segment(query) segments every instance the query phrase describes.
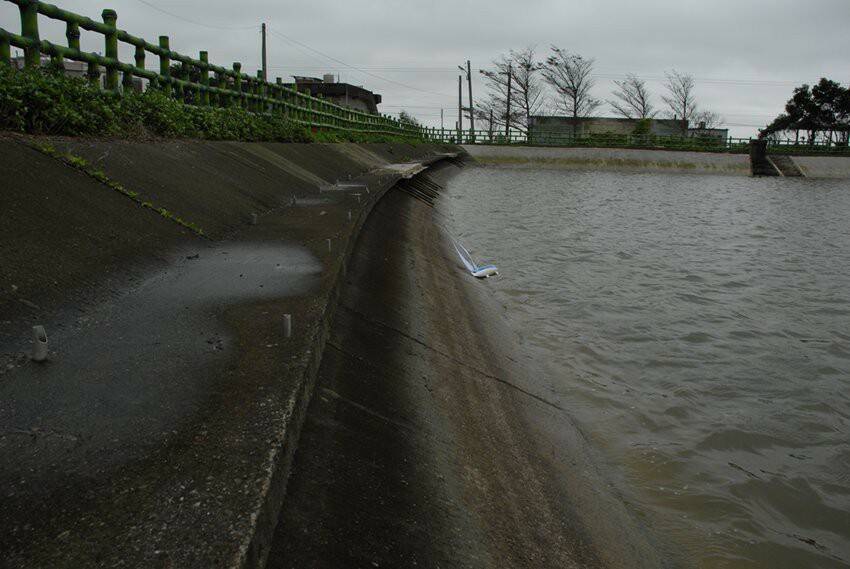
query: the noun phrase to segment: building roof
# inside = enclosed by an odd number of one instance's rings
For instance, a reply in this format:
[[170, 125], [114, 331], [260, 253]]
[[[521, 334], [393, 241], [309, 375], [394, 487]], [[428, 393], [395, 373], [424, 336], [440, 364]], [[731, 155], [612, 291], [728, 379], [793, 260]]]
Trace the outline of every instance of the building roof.
[[[362, 87], [346, 83], [334, 82], [330, 82], [319, 78], [298, 76], [292, 76], [295, 80], [295, 86], [300, 91], [308, 91], [313, 96], [321, 95], [323, 97], [336, 99], [337, 103], [345, 104], [341, 102], [346, 99], [358, 100], [365, 104], [371, 113], [378, 114], [377, 105], [381, 103], [382, 99], [381, 95], [370, 91]], [[288, 87], [294, 87], [290, 83]]]

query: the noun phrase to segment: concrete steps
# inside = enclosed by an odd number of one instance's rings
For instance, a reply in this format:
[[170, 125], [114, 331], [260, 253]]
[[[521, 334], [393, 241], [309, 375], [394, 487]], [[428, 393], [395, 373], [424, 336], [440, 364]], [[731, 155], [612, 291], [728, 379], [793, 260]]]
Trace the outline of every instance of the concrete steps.
[[774, 156], [770, 156], [767, 158], [780, 174], [785, 177], [804, 177], [804, 175], [791, 156], [779, 155]]

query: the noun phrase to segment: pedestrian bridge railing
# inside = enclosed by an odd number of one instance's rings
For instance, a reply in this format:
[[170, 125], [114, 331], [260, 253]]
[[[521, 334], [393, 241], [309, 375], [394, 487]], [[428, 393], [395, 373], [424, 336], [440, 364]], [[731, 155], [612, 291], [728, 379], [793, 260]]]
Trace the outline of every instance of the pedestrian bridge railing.
[[[21, 29], [19, 35], [0, 27], [0, 62], [10, 64], [12, 46], [23, 49], [25, 68], [39, 68], [43, 54], [59, 65], [65, 59], [87, 63], [89, 80], [100, 83], [101, 68], [105, 69], [104, 88], [117, 92], [133, 89], [134, 78], [146, 79], [152, 85], [190, 104], [223, 107], [239, 107], [255, 112], [282, 113], [294, 122], [313, 129], [383, 134], [423, 138], [425, 129], [387, 116], [357, 111], [298, 91], [283, 85], [280, 77], [273, 83], [266, 81], [259, 70], [256, 77], [243, 73], [238, 62], [227, 68], [209, 63], [207, 51], [201, 51], [196, 59], [171, 50], [169, 36], [160, 36], [156, 45], [117, 27], [117, 13], [113, 10], [103, 9], [101, 22], [61, 9], [57, 6], [36, 0], [0, 0], [16, 4], [20, 12]], [[67, 46], [39, 38], [39, 16], [65, 22]], [[103, 35], [104, 54], [82, 51], [80, 47], [80, 29]], [[119, 61], [119, 42], [134, 46], [133, 63]], [[158, 57], [159, 71], [146, 69], [148, 53]]]

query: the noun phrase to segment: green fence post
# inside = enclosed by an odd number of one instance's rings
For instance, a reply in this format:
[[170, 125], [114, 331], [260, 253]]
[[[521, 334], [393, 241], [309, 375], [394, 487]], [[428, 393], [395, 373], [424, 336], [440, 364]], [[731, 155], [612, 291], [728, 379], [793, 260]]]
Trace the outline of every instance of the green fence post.
[[[105, 57], [118, 63], [118, 44], [116, 24], [117, 24], [117, 13], [113, 10], [105, 8], [102, 12], [103, 23], [112, 30], [104, 34], [105, 40]], [[106, 89], [116, 91], [118, 88], [118, 69], [111, 60], [107, 65], [105, 84]]]
[[285, 107], [281, 103], [284, 96], [282, 84], [282, 78], [277, 77], [275, 81], [275, 95], [274, 97], [276, 101], [275, 106], [275, 110], [278, 112], [284, 111]]
[[91, 62], [87, 64], [87, 78], [90, 83], [94, 85], [99, 85], [100, 81], [100, 68], [99, 64]]
[[233, 62], [233, 70], [235, 74], [234, 88], [235, 88], [237, 100], [237, 106], [241, 107], [245, 107], [242, 97], [242, 84], [241, 67], [241, 63], [237, 62]]
[[200, 80], [201, 86], [200, 104], [204, 106], [209, 106], [210, 104], [209, 88], [210, 84], [208, 61], [208, 51], [199, 51], [199, 58], [203, 65], [200, 68]]
[[[188, 93], [192, 97], [192, 104], [196, 103], [192, 94], [192, 88], [189, 86], [184, 84], [179, 86], [180, 101], [186, 103], [186, 99]], [[187, 83], [190, 81], [190, 68], [189, 64], [182, 60], [180, 68], [180, 79]]]
[[35, 0], [23, 0], [18, 3], [21, 21], [21, 35], [25, 38], [35, 43], [24, 48], [25, 57], [24, 62], [26, 68], [35, 68], [40, 66], [40, 40], [38, 26], [38, 2]]
[[[226, 74], [218, 70], [215, 72], [216, 78], [216, 86], [218, 90], [225, 91], [228, 89], [228, 82]], [[215, 98], [216, 102], [218, 106], [224, 108], [228, 107], [229, 102], [228, 97], [224, 92], [219, 92]]]
[[267, 112], [267, 104], [265, 100], [266, 92], [266, 88], [265, 83], [263, 79], [263, 74], [262, 69], [258, 69], [256, 76], [256, 93], [260, 99], [258, 99], [257, 112]]
[[122, 73], [122, 89], [125, 94], [133, 90], [134, 84], [133, 80], [134, 74], [129, 70], [124, 70]]
[[245, 79], [246, 83], [246, 104], [247, 110], [253, 112], [256, 107], [256, 102], [253, 96], [255, 94], [256, 88], [253, 78], [249, 75], [245, 74], [247, 75]]
[[160, 80], [163, 92], [166, 94], [171, 94], [170, 71], [170, 58], [169, 37], [164, 35], [159, 37], [159, 46], [164, 52], [159, 55], [160, 61]]
[[5, 31], [0, 30], [0, 64], [5, 65], [11, 65], [11, 55], [10, 44], [9, 39]]
[[143, 70], [145, 69], [146, 51], [142, 45], [135, 46], [134, 59], [135, 67]]
[[66, 27], [66, 37], [69, 49], [80, 50], [80, 35], [79, 26], [77, 22], [67, 22]]

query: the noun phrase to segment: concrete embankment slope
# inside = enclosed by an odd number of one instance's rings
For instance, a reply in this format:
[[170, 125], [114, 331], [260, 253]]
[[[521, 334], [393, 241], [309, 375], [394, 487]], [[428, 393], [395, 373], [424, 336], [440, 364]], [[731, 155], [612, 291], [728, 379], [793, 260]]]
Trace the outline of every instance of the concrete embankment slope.
[[736, 175], [746, 176], [750, 174], [749, 156], [741, 154], [735, 154], [634, 149], [597, 148], [578, 148], [468, 145], [463, 148], [481, 164], [492, 166], [538, 168], [556, 168], [590, 170], [626, 170], [672, 172], [685, 172]]
[[[6, 137], [0, 140], [0, 212], [0, 353], [3, 357], [0, 381], [0, 567], [248, 567], [262, 564], [283, 497], [288, 468], [351, 249], [370, 208], [397, 180], [457, 149], [449, 147], [388, 145], [303, 145], [174, 141], [143, 143]], [[50, 342], [50, 361], [39, 365], [28, 360], [30, 326], [45, 324]], [[37, 143], [55, 154], [69, 152], [77, 158], [61, 160], [32, 148]], [[176, 217], [203, 230], [203, 236], [174, 222]], [[285, 334], [284, 314], [292, 315], [292, 335]], [[330, 188], [339, 179], [347, 185]]]
[[797, 156], [792, 159], [802, 173], [807, 177], [819, 178], [850, 179], [850, 157], [824, 156]]
[[[506, 322], [502, 306], [487, 292], [492, 281], [474, 279], [464, 269], [440, 227], [443, 220], [434, 209], [404, 193], [393, 190], [375, 207], [355, 248], [305, 426], [269, 564], [269, 569], [360, 567], [563, 568], [657, 568], [671, 566], [606, 483], [605, 478], [589, 457], [587, 445], [566, 411], [548, 399], [547, 382]], [[439, 183], [446, 170], [427, 175]]]

